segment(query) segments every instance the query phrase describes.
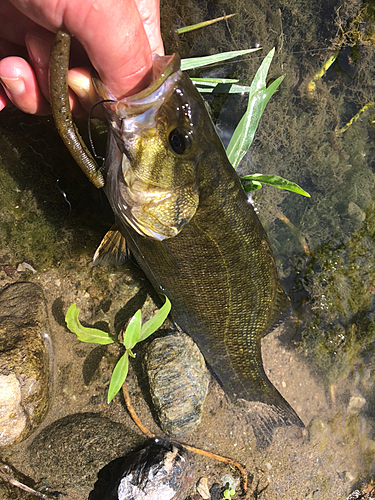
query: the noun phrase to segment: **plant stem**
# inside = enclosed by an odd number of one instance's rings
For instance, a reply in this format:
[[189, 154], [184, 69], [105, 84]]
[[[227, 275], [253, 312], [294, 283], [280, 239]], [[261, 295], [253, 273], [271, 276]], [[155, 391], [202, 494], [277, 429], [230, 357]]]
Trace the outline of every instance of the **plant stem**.
[[155, 438], [156, 436], [149, 429], [144, 426], [138, 417], [133, 406], [131, 402], [129, 393], [127, 389], [126, 382], [124, 382], [122, 386], [122, 389], [126, 406], [134, 423], [136, 424], [143, 434], [150, 438]]
[[358, 113], [352, 117], [348, 123], [337, 132], [337, 135], [340, 134], [344, 133], [355, 121], [357, 121], [361, 114], [369, 108], [375, 104], [375, 101], [371, 101], [368, 103], [360, 109]]
[[170, 441], [181, 446], [187, 450], [200, 455], [222, 462], [226, 463], [233, 466], [237, 468], [240, 473], [242, 480], [242, 486], [243, 494], [244, 496], [247, 492], [248, 481], [247, 474], [243, 466], [239, 463], [230, 458], [225, 457], [197, 448], [191, 446], [172, 439]]

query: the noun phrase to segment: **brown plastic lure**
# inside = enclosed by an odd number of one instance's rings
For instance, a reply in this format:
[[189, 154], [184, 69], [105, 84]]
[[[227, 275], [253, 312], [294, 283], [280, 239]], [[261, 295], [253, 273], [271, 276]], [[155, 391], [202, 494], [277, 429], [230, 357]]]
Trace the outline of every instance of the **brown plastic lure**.
[[71, 37], [68, 33], [60, 29], [57, 33], [51, 52], [50, 59], [50, 74], [49, 78], [50, 96], [53, 117], [58, 131], [64, 143], [76, 162], [91, 182], [98, 188], [102, 188], [105, 183], [104, 179], [99, 167], [83, 141], [73, 120], [69, 103], [68, 83], [67, 80]]

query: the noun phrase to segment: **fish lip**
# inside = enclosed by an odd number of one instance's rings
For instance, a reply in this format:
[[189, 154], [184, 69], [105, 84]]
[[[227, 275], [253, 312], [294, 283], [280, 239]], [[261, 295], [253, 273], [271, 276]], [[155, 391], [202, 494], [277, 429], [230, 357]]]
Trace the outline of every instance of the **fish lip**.
[[180, 71], [181, 60], [178, 54], [175, 53], [170, 56], [161, 56], [154, 54], [152, 59], [153, 65], [153, 75], [151, 84], [146, 88], [138, 93], [123, 99], [121, 101], [125, 100], [129, 103], [144, 100], [160, 88], [160, 86], [172, 75]]
[[135, 134], [139, 135], [146, 134], [156, 128], [158, 112], [160, 108], [175, 89], [182, 76], [182, 72], [180, 68], [180, 58], [177, 53], [171, 56], [163, 56], [153, 55], [154, 78], [152, 82], [147, 88], [136, 94], [117, 100], [98, 78], [93, 77], [93, 82], [96, 90], [99, 96], [109, 102], [102, 102], [106, 117], [110, 124], [112, 129], [122, 142], [125, 136], [129, 138]]
[[153, 55], [153, 71], [152, 82], [148, 87], [137, 93], [118, 100], [112, 93], [99, 79], [96, 75], [93, 75], [92, 80], [96, 91], [99, 97], [110, 102], [103, 102], [103, 107], [112, 114], [115, 113], [119, 119], [126, 119], [142, 113], [156, 106], [159, 108], [162, 103], [172, 90], [175, 83], [181, 78], [182, 74], [180, 67], [181, 61], [179, 55], [176, 53], [170, 56], [160, 56], [156, 54]]

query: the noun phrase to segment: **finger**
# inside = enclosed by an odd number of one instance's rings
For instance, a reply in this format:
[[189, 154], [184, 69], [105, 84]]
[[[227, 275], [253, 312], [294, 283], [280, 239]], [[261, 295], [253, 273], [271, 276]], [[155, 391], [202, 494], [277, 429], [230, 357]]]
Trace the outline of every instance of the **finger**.
[[47, 101], [49, 101], [49, 61], [52, 44], [55, 36], [51, 33], [46, 31], [41, 32], [34, 31], [32, 32], [28, 32], [25, 36], [25, 42], [29, 54], [31, 65], [34, 71], [40, 90]]
[[17, 56], [25, 58], [27, 55], [27, 50], [23, 47], [21, 46], [0, 38], [0, 59], [2, 59], [9, 56]]
[[34, 73], [31, 67], [24, 59], [17, 57], [8, 57], [0, 61], [0, 79], [7, 97], [13, 104], [26, 113], [43, 115], [50, 114], [50, 107], [40, 90]]
[[10, 104], [11, 104], [8, 98], [7, 97], [5, 92], [2, 86], [0, 86], [0, 111], [2, 110]]
[[[115, 97], [120, 97], [134, 93], [146, 87], [150, 83], [152, 63], [152, 52], [163, 53], [158, 23], [158, 0], [151, 0], [147, 2], [143, 0], [138, 0], [140, 5], [139, 10], [135, 0], [102, 0], [98, 2], [72, 2], [68, 0], [51, 0], [49, 4], [34, 0], [12, 0], [13, 4], [26, 15], [21, 17], [26, 24], [20, 31], [25, 32], [35, 26], [30, 19], [34, 20], [47, 30], [54, 31], [63, 25], [80, 40], [104, 84], [111, 90]], [[46, 92], [45, 75], [44, 59], [38, 71], [39, 60], [34, 54], [32, 62], [36, 69], [36, 75], [40, 83], [41, 93], [47, 96]], [[1, 0], [1, 4], [10, 4], [9, 0]], [[37, 87], [35, 84], [34, 97], [38, 96]], [[22, 36], [18, 35], [17, 43], [21, 43]], [[3, 30], [0, 24], [0, 37]], [[147, 3], [151, 6], [147, 12]], [[10, 20], [14, 13], [9, 14]], [[32, 56], [32, 47], [29, 54]], [[148, 36], [152, 44], [151, 48]]]
[[92, 63], [98, 72], [101, 80], [117, 98], [137, 92], [148, 85], [151, 77], [152, 59], [151, 49], [138, 8], [134, 0], [121, 1], [113, 0], [102, 0], [98, 3], [84, 2], [78, 6], [74, 3], [65, 3], [64, 22], [67, 28], [82, 44], [89, 56]]
[[164, 55], [164, 47], [163, 42], [161, 37], [160, 26], [160, 0], [135, 0], [142, 20], [144, 28], [150, 44], [151, 51], [153, 54]]
[[82, 107], [88, 112], [90, 112], [91, 108], [98, 102], [98, 98], [92, 82], [91, 74], [91, 70], [88, 68], [74, 68], [68, 71], [68, 85], [74, 92], [78, 98]]
[[0, 38], [21, 46], [25, 46], [25, 34], [33, 29], [37, 26], [35, 22], [31, 20], [28, 16], [23, 14], [8, 0], [0, 0], [1, 19], [0, 28]]
[[52, 0], [48, 3], [36, 0], [25, 1], [21, 0], [12, 0], [13, 4], [22, 12], [45, 28], [54, 31], [63, 26], [81, 42], [103, 82], [111, 91], [115, 97], [121, 97], [139, 91], [148, 85], [151, 79], [152, 55], [150, 46], [140, 13], [134, 0], [109, 0], [74, 2], [67, 0]]

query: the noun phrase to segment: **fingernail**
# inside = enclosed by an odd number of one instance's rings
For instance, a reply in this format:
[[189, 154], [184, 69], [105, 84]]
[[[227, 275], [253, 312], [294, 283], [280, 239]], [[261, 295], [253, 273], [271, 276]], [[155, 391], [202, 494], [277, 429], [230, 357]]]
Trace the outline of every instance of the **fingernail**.
[[90, 94], [90, 83], [89, 81], [82, 78], [78, 75], [74, 74], [75, 75], [69, 74], [68, 77], [68, 82], [69, 86], [78, 96], [80, 98], [87, 100]]
[[97, 96], [92, 82], [91, 75], [91, 70], [88, 68], [74, 68], [69, 71], [68, 76], [68, 82], [69, 86], [79, 98], [81, 102], [84, 106], [87, 103], [91, 104], [97, 102]]
[[49, 44], [45, 41], [29, 33], [26, 36], [26, 43], [28, 51], [33, 62], [40, 66], [48, 66], [51, 48]]
[[0, 75], [0, 78], [2, 82], [6, 88], [11, 94], [18, 95], [24, 92], [25, 90], [25, 84], [23, 79], [21, 78], [17, 78], [1, 77]]

